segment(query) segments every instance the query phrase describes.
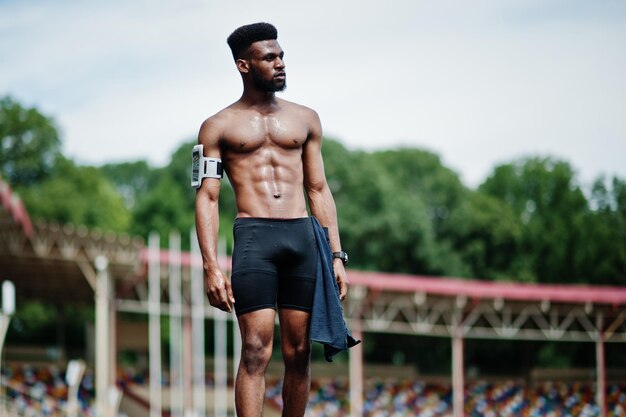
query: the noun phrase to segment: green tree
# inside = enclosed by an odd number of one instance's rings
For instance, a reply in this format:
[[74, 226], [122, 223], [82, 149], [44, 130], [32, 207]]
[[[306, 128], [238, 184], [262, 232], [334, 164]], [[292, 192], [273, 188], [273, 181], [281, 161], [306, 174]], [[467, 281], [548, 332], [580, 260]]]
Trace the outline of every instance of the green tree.
[[185, 204], [185, 196], [179, 185], [175, 183], [168, 177], [164, 177], [153, 187], [145, 194], [141, 197], [133, 211], [133, 218], [131, 232], [146, 237], [153, 231], [159, 232], [162, 240], [167, 238], [168, 234], [172, 231], [178, 231], [182, 233], [188, 232], [192, 227], [193, 223], [193, 214]]
[[[449, 275], [463, 277], [473, 277], [471, 266], [464, 261], [456, 248], [457, 231], [450, 227], [452, 216], [461, 209], [469, 191], [461, 182], [457, 174], [443, 165], [439, 156], [429, 151], [412, 148], [402, 148], [394, 150], [388, 150], [372, 154], [370, 163], [377, 164], [386, 169], [386, 175], [393, 183], [393, 194], [402, 199], [406, 198], [419, 199], [422, 203], [422, 207], [414, 206], [412, 216], [423, 216], [432, 231], [432, 238], [427, 242], [421, 242], [419, 250], [423, 253], [428, 253], [431, 267], [418, 272], [436, 275]], [[406, 219], [411, 218], [411, 213], [407, 212], [402, 215]]]
[[576, 259], [576, 266], [581, 275], [585, 276], [588, 282], [598, 284], [626, 285], [626, 183], [615, 176], [610, 182], [602, 177], [596, 180], [593, 185], [590, 200], [591, 209], [584, 218], [582, 236], [583, 243]]
[[34, 343], [50, 343], [54, 341], [56, 334], [56, 329], [54, 325], [58, 317], [58, 310], [53, 305], [36, 301], [28, 301], [18, 304], [17, 309], [11, 323], [8, 333], [11, 341]]
[[493, 173], [480, 187], [480, 191], [499, 199], [509, 205], [515, 214], [523, 222], [523, 227], [517, 262], [522, 265], [521, 269], [531, 271], [538, 282], [585, 282], [585, 278], [576, 267], [576, 258], [581, 249], [583, 230], [582, 226], [587, 210], [587, 201], [576, 180], [574, 171], [568, 163], [551, 158], [543, 158], [533, 157], [496, 167]]
[[[391, 153], [368, 153], [348, 150], [336, 141], [326, 139], [323, 149], [327, 178], [337, 206], [343, 246], [350, 252], [353, 265], [362, 268], [388, 271], [443, 275], [467, 275], [469, 269], [454, 252], [448, 243], [437, 240], [437, 230], [433, 220], [429, 197], [421, 186], [410, 183], [415, 165], [420, 165], [423, 154], [413, 150], [399, 151], [396, 164]], [[433, 174], [426, 168], [426, 175]]]
[[52, 119], [42, 114], [35, 108], [26, 108], [7, 95], [0, 99], [0, 173], [14, 187], [30, 185], [44, 180], [52, 171], [55, 159], [60, 155], [60, 141], [57, 129]]
[[101, 172], [114, 184], [116, 189], [123, 199], [126, 206], [130, 209], [134, 207], [138, 199], [149, 190], [155, 171], [144, 159], [137, 161], [106, 164], [100, 167]]
[[459, 207], [466, 197], [468, 191], [455, 172], [443, 165], [439, 156], [431, 152], [413, 148], [404, 148], [393, 150], [388, 150], [372, 154], [371, 162], [385, 169], [397, 188], [405, 195], [417, 195], [426, 203], [427, 213], [433, 224], [439, 238], [443, 238], [447, 231], [447, 219], [452, 212]]
[[36, 219], [64, 224], [83, 225], [92, 228], [122, 232], [127, 232], [131, 215], [124, 205], [121, 198], [113, 186], [97, 168], [78, 166], [71, 161], [62, 157], [58, 157], [52, 172], [45, 180], [27, 187], [22, 186], [17, 189], [25, 204], [31, 216]]
[[507, 204], [489, 195], [479, 192], [466, 193], [466, 198], [457, 210], [452, 211], [447, 224], [448, 234], [453, 241], [454, 248], [459, 254], [463, 260], [472, 270], [472, 276], [481, 279], [497, 279], [530, 281], [534, 280], [534, 274], [520, 261], [517, 255], [520, 248], [523, 224], [519, 218]]

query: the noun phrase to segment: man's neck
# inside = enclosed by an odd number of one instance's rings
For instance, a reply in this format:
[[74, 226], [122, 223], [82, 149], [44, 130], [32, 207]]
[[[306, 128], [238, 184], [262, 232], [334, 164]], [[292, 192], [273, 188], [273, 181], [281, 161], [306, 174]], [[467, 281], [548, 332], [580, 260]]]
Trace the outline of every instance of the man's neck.
[[277, 103], [277, 99], [274, 92], [269, 92], [263, 91], [256, 89], [245, 89], [239, 101], [243, 103], [250, 106], [269, 106], [273, 105]]

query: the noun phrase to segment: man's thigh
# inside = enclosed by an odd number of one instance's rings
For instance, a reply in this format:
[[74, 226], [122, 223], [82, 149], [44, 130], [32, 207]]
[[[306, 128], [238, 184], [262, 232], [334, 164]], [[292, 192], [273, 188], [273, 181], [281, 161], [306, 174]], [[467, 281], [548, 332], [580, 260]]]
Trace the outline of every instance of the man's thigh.
[[274, 309], [268, 308], [252, 311], [238, 316], [238, 319], [244, 350], [247, 344], [253, 345], [254, 347], [265, 346], [271, 346], [273, 342], [273, 338], [276, 313]]
[[310, 343], [310, 339], [309, 335], [310, 329], [310, 321], [311, 313], [305, 311], [293, 309], [279, 309], [279, 314], [281, 341], [282, 348], [283, 350], [299, 346], [302, 347]]

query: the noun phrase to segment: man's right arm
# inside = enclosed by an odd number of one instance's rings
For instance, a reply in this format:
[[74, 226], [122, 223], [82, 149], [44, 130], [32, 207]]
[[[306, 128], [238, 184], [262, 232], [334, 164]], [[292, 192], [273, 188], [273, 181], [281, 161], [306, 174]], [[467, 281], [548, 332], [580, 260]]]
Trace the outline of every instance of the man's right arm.
[[[217, 244], [219, 221], [218, 203], [220, 187], [220, 179], [204, 178], [196, 195], [195, 218], [197, 235], [202, 256], [205, 281], [205, 288], [211, 305], [227, 312], [231, 312], [234, 301], [230, 280], [220, 269], [217, 257]], [[221, 158], [220, 137], [220, 130], [213, 119], [207, 119], [201, 126], [198, 138], [198, 143], [203, 145], [205, 157]]]

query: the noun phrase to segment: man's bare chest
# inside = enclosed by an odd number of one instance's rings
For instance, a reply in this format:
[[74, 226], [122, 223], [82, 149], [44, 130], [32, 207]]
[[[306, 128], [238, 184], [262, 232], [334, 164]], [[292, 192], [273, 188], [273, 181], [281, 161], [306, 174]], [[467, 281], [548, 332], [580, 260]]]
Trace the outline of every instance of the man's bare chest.
[[223, 145], [235, 152], [249, 152], [267, 145], [274, 145], [283, 148], [298, 148], [302, 146], [308, 137], [309, 130], [307, 125], [304, 121], [292, 116], [286, 114], [282, 115], [261, 115], [255, 114], [247, 117], [243, 117], [239, 118], [226, 129], [222, 137]]

